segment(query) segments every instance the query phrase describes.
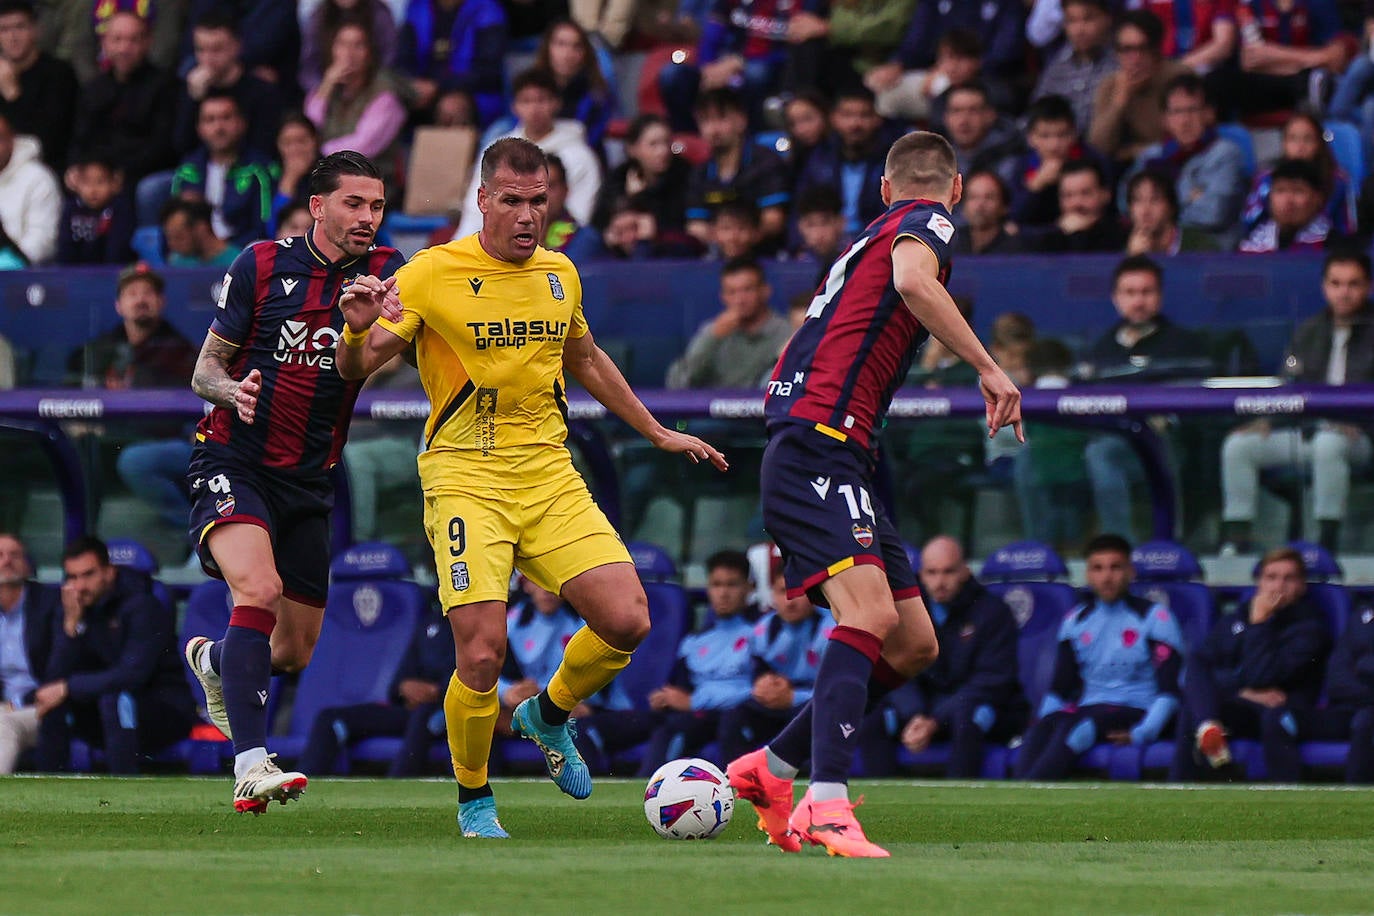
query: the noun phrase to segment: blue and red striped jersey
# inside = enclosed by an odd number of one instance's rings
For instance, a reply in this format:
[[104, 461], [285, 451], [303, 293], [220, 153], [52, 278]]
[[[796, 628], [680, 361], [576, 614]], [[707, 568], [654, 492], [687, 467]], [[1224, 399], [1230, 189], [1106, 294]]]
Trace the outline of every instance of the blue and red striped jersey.
[[253, 425], [242, 423], [235, 411], [216, 406], [198, 425], [197, 440], [221, 445], [246, 461], [279, 470], [307, 473], [325, 472], [339, 461], [361, 382], [341, 379], [335, 365], [335, 353], [345, 321], [337, 300], [353, 281], [365, 274], [388, 279], [405, 261], [396, 249], [378, 246], [361, 256], [330, 262], [306, 236], [251, 244], [236, 259], [225, 276], [210, 333], [239, 348], [228, 368], [231, 376], [240, 380], [255, 368], [262, 372], [262, 384]]
[[955, 232], [949, 212], [941, 203], [924, 200], [894, 202], [833, 265], [809, 306], [806, 319], [784, 349], [768, 386], [764, 409], [768, 424], [797, 423], [815, 427], [833, 437], [872, 451], [874, 431], [882, 422], [894, 394], [907, 375], [916, 351], [928, 334], [904, 304], [893, 283], [892, 249], [900, 238], [915, 238], [929, 247], [938, 258], [940, 283], [947, 283], [950, 270], [950, 242]]

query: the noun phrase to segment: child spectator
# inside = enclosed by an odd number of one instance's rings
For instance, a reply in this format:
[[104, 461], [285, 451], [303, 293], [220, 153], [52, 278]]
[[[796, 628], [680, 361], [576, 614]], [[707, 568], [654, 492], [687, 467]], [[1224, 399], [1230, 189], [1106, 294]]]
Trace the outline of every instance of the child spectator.
[[[1325, 202], [1325, 212], [1338, 235], [1354, 234], [1357, 226], [1355, 189], [1350, 176], [1341, 168], [1324, 136], [1325, 128], [1318, 118], [1308, 112], [1299, 112], [1292, 115], [1283, 126], [1281, 145], [1282, 158], [1305, 160], [1315, 164], [1321, 181], [1321, 192]], [[1250, 232], [1269, 215], [1269, 196], [1272, 190], [1273, 170], [1269, 169], [1257, 175], [1244, 205], [1242, 220], [1245, 232]]]
[[122, 174], [108, 161], [95, 157], [87, 157], [69, 167], [67, 178], [69, 191], [64, 204], [59, 231], [57, 262], [66, 265], [122, 264], [132, 259], [130, 244], [134, 226], [132, 204], [122, 192]]
[[724, 261], [757, 256], [760, 237], [760, 219], [758, 210], [746, 201], [738, 200], [720, 205], [712, 219], [711, 230], [715, 243], [708, 256]]
[[579, 228], [579, 222], [567, 211], [568, 185], [566, 169], [561, 158], [554, 154], [547, 154], [548, 176], [548, 204], [543, 244], [546, 249], [563, 251]]
[[818, 265], [822, 272], [827, 271], [841, 253], [847, 238], [839, 194], [832, 187], [814, 186], [801, 193], [797, 202], [797, 230], [800, 241], [793, 251], [793, 259]]
[[1013, 187], [1010, 220], [1020, 226], [1043, 226], [1055, 223], [1059, 217], [1059, 180], [1066, 162], [1082, 160], [1098, 161], [1098, 157], [1084, 145], [1075, 125], [1073, 108], [1067, 99], [1060, 96], [1045, 96], [1032, 103], [1027, 113], [1027, 140], [1030, 148], [1021, 158], [1015, 170], [1016, 182]]
[[1330, 218], [1326, 213], [1320, 172], [1312, 161], [1285, 158], [1276, 164], [1270, 175], [1269, 218], [1262, 221], [1241, 241], [1237, 250], [1243, 253], [1268, 253], [1293, 250], [1320, 250], [1335, 236]]

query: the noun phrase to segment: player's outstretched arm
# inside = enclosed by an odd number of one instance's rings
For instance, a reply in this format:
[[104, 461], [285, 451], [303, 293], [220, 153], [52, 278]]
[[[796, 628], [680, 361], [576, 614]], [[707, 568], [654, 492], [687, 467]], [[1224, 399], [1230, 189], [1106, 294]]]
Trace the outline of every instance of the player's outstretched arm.
[[240, 348], [209, 331], [198, 357], [191, 383], [192, 390], [203, 399], [217, 406], [236, 412], [241, 420], [249, 425], [253, 422], [258, 394], [261, 390], [261, 372], [255, 368], [241, 381], [233, 379], [229, 374], [228, 365]]
[[987, 419], [990, 436], [1003, 426], [1012, 425], [1019, 441], [1024, 441], [1020, 409], [1021, 396], [1019, 390], [986, 350], [939, 279], [939, 263], [933, 251], [921, 241], [911, 238], [899, 239], [892, 252], [894, 286], [911, 312], [933, 336], [977, 371], [980, 377], [980, 389], [987, 403]]
[[728, 463], [722, 453], [699, 438], [668, 429], [658, 422], [635, 394], [612, 359], [598, 347], [590, 331], [580, 337], [565, 340], [563, 359], [565, 370], [580, 382], [594, 397], [658, 448], [671, 452], [685, 454], [693, 463], [708, 459], [720, 471], [728, 470]]
[[339, 304], [345, 318], [345, 327], [336, 356], [336, 366], [341, 377], [349, 380], [364, 379], [407, 347], [408, 341], [375, 324], [382, 317], [392, 322], [401, 322], [403, 310], [396, 288], [396, 277], [390, 277], [384, 281], [370, 275], [358, 278], [340, 297]]

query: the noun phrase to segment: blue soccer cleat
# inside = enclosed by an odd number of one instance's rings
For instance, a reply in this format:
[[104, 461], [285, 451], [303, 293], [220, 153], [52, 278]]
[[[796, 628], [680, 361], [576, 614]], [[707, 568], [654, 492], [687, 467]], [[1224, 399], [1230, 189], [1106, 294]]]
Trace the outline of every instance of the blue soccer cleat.
[[488, 796], [460, 804], [457, 818], [463, 837], [471, 838], [508, 839], [509, 835], [500, 824], [497, 814], [494, 797]]
[[552, 726], [545, 724], [540, 713], [537, 697], [530, 697], [517, 706], [512, 715], [511, 728], [515, 735], [533, 740], [545, 756], [549, 776], [564, 793], [576, 799], [585, 799], [593, 792], [590, 772], [574, 743], [575, 731], [574, 719], [564, 725]]

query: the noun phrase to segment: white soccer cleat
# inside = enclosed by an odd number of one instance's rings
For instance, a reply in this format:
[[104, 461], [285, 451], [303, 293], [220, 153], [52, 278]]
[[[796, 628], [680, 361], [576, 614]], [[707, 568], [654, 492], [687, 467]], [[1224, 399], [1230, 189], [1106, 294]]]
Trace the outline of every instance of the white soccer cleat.
[[272, 753], [251, 767], [244, 776], [236, 781], [234, 791], [234, 807], [237, 813], [263, 814], [274, 799], [284, 805], [289, 801], [298, 798], [304, 791], [308, 783], [307, 776], [298, 772], [282, 771], [273, 761], [276, 755]]
[[224, 699], [222, 681], [209, 665], [208, 654], [213, 641], [201, 635], [188, 640], [184, 648], [184, 656], [188, 665], [202, 686], [206, 701], [205, 708], [210, 721], [228, 738], [232, 739], [231, 731]]

